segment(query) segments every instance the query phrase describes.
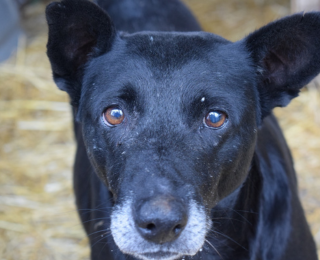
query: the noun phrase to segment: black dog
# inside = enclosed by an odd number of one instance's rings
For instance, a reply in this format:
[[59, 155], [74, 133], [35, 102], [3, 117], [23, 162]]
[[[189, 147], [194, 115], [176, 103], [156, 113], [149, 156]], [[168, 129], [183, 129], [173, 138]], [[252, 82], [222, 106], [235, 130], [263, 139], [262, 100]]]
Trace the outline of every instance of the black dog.
[[187, 8], [177, 0], [115, 0], [97, 1], [102, 8], [86, 0], [64, 0], [60, 3], [51, 3], [47, 9], [49, 32], [48, 54], [52, 67], [54, 79], [60, 89], [69, 93], [74, 110], [75, 132], [78, 146], [74, 171], [74, 187], [80, 216], [90, 240], [93, 260], [132, 259], [159, 260], [187, 259], [262, 260], [317, 260], [316, 249], [298, 197], [297, 183], [291, 156], [280, 129], [270, 110], [277, 106], [286, 106], [290, 100], [298, 95], [300, 89], [320, 72], [320, 13], [297, 14], [269, 24], [240, 41], [233, 43], [213, 34], [203, 32]]

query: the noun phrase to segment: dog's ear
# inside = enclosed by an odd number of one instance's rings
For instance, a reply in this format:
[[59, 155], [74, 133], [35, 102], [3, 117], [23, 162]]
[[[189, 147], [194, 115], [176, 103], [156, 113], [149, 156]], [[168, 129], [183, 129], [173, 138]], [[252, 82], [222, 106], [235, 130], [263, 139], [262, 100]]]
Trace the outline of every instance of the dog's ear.
[[312, 80], [320, 71], [320, 13], [314, 12], [315, 13], [296, 14], [271, 23], [253, 33], [244, 39], [244, 43], [252, 58], [258, 75], [258, 89], [260, 97], [262, 118], [269, 114], [274, 107], [282, 107], [287, 105], [291, 99], [297, 96], [301, 88]]
[[96, 5], [86, 0], [63, 0], [60, 2], [54, 2], [48, 5], [46, 11], [46, 15], [49, 28], [49, 37], [47, 47], [47, 52], [52, 68], [54, 80], [60, 89], [66, 91], [70, 95], [71, 101], [74, 105], [77, 105], [81, 92], [81, 84], [83, 68], [88, 61], [92, 58], [101, 55], [110, 49], [116, 34], [115, 29], [108, 15]]

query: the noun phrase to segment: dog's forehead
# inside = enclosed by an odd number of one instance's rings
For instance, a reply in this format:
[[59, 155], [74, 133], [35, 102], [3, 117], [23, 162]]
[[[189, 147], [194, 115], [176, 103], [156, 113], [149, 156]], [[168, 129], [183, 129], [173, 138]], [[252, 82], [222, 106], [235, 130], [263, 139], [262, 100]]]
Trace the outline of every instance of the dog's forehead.
[[132, 55], [143, 57], [149, 63], [151, 68], [155, 68], [157, 71], [167, 69], [176, 69], [193, 60], [206, 60], [209, 53], [222, 45], [228, 44], [229, 42], [221, 37], [216, 35], [203, 32], [177, 33], [142, 32], [121, 37], [125, 43], [126, 51]]
[[[90, 91], [96, 92], [94, 95], [102, 99], [118, 95], [129, 88], [133, 89], [138, 96], [143, 96], [145, 104], [156, 107], [164, 106], [171, 108], [181, 106], [181, 102], [189, 103], [195, 99], [220, 97], [231, 100], [247, 96], [248, 86], [253, 86], [254, 72], [246, 53], [237, 43], [232, 43], [218, 36], [204, 32], [196, 33], [168, 33], [148, 32], [119, 37], [110, 52], [94, 60], [91, 66], [90, 73], [86, 73], [85, 85], [91, 86], [93, 81], [97, 87]], [[165, 98], [167, 102], [161, 102]]]
[[[243, 48], [242, 44], [232, 43], [217, 35], [204, 32], [175, 33], [159, 32], [142, 32], [134, 34], [120, 34], [113, 44], [112, 51], [109, 52], [97, 59], [96, 66], [93, 71], [97, 71], [104, 74], [118, 75], [117, 71], [122, 71], [127, 68], [131, 70], [141, 71], [141, 67], [136, 64], [146, 63], [148, 69], [152, 72], [153, 76], [158, 76], [162, 78], [172, 72], [182, 69], [186, 70], [191, 63], [198, 63], [196, 68], [189, 67], [192, 71], [196, 70], [196, 72], [212, 71], [220, 72], [226, 77], [230, 74], [237, 75], [240, 79], [242, 75], [245, 76], [245, 72], [253, 68], [249, 66], [248, 59], [248, 53]], [[182, 72], [180, 76], [186, 76]]]

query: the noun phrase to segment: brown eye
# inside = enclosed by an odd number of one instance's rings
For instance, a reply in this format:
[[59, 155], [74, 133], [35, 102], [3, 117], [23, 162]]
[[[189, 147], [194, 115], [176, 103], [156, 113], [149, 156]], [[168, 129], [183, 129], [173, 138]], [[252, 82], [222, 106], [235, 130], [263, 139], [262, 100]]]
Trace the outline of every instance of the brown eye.
[[124, 119], [124, 114], [122, 110], [120, 108], [116, 107], [110, 107], [106, 109], [103, 115], [106, 122], [108, 124], [113, 126], [118, 125], [122, 123]]
[[214, 128], [218, 128], [220, 127], [226, 122], [227, 116], [224, 112], [218, 111], [212, 111], [208, 113], [204, 119], [205, 124], [209, 127]]

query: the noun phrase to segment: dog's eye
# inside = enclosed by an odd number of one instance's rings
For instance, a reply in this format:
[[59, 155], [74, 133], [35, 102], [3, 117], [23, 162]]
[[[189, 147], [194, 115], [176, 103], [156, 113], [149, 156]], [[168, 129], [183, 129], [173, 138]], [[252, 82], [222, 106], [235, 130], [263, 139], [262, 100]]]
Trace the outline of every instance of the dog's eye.
[[209, 127], [214, 128], [218, 128], [222, 126], [226, 121], [227, 117], [226, 113], [219, 111], [212, 111], [208, 113], [204, 119], [204, 123]]
[[118, 125], [122, 123], [124, 119], [124, 114], [122, 110], [120, 108], [116, 107], [110, 107], [106, 109], [103, 115], [105, 122], [109, 125], [113, 126]]

